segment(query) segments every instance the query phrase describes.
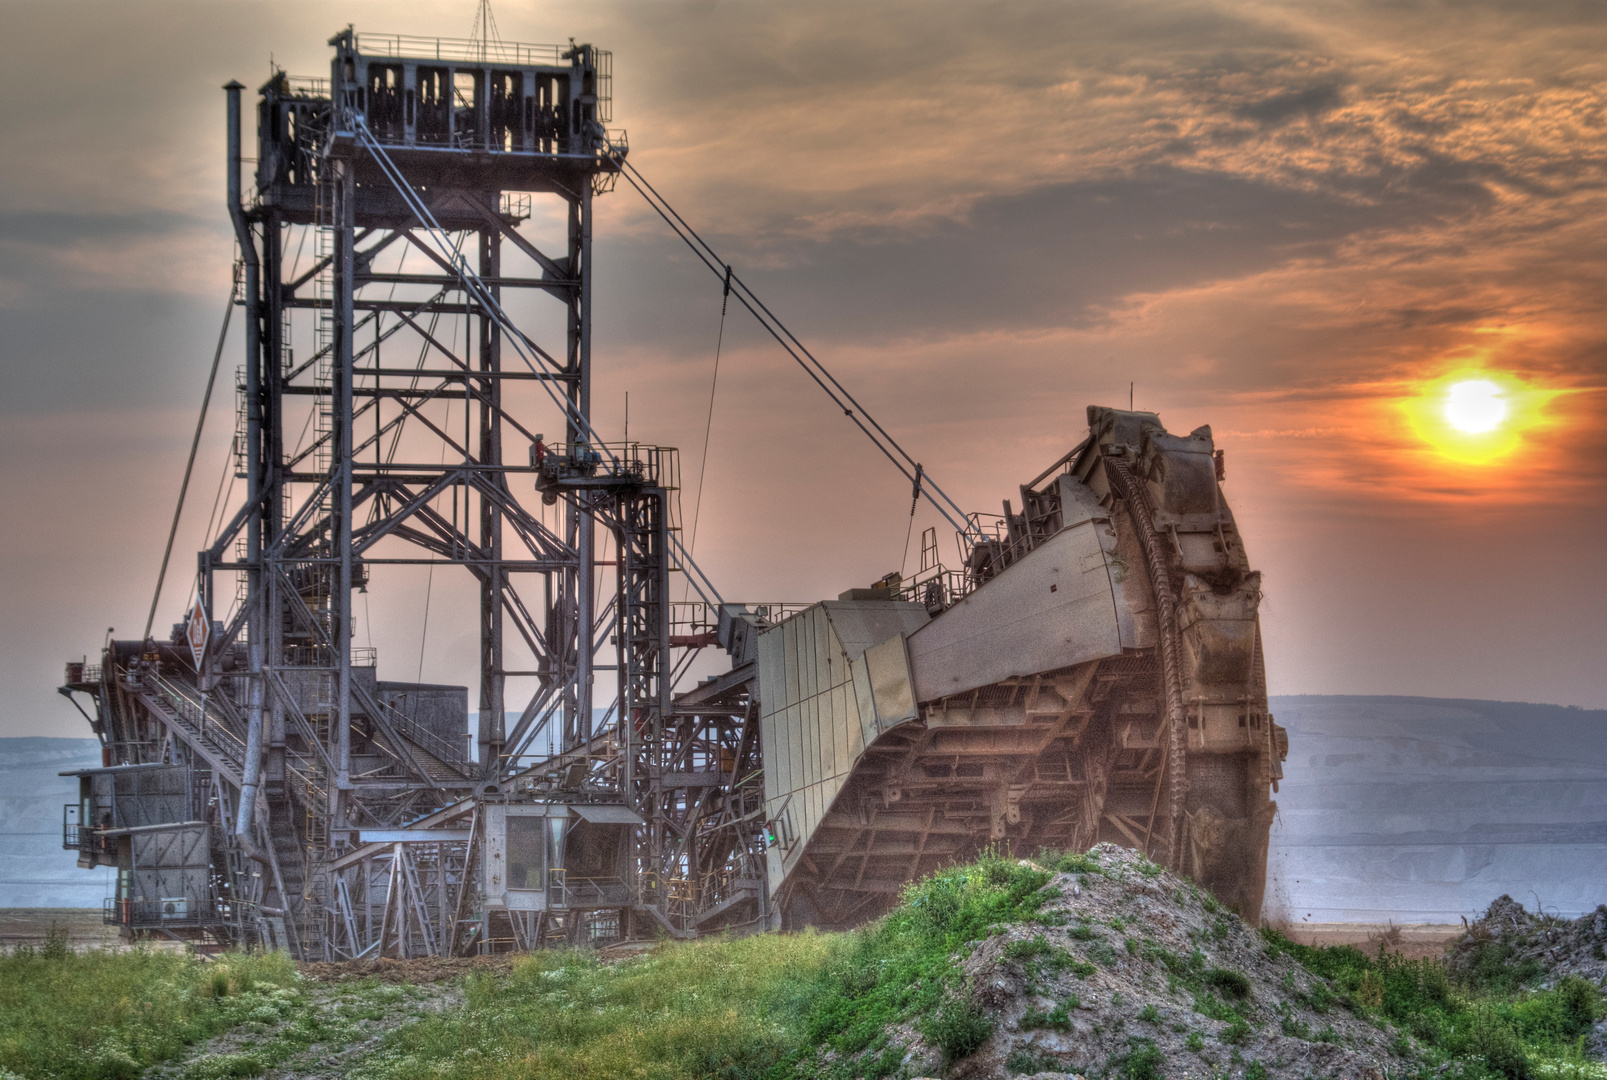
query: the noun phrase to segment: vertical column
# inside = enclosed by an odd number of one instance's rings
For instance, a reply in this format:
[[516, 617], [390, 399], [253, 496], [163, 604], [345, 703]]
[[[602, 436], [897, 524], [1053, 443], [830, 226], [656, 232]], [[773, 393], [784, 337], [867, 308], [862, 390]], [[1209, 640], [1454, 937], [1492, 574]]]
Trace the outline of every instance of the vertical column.
[[336, 742], [336, 775], [331, 791], [331, 830], [347, 828], [344, 792], [350, 788], [352, 689], [351, 661], [353, 564], [351, 539], [352, 527], [355, 238], [354, 214], [355, 184], [351, 161], [333, 160], [335, 245], [333, 265], [334, 351], [332, 370], [334, 452], [331, 457], [334, 488], [332, 506], [335, 580], [331, 598], [330, 632], [337, 667], [335, 707], [331, 716]]
[[[242, 142], [240, 84], [233, 81], [225, 86], [228, 104], [228, 204], [245, 268], [246, 348], [245, 376], [247, 505], [249, 510], [246, 526], [247, 598], [247, 654], [250, 677], [247, 704], [247, 738], [242, 769], [242, 791], [235, 827], [237, 835], [248, 835], [259, 782], [262, 752], [264, 687], [261, 595], [262, 507], [262, 411], [261, 406], [262, 332], [261, 273], [255, 237], [245, 217], [241, 201]], [[208, 580], [207, 601], [210, 616], [212, 589]]]
[[[579, 554], [577, 607], [578, 647], [576, 677], [581, 740], [588, 743], [592, 736], [593, 700], [593, 624], [595, 620], [595, 520], [589, 509], [580, 515], [578, 535]], [[587, 181], [581, 185], [572, 226], [579, 234], [571, 240], [577, 246], [579, 323], [576, 362], [575, 402], [578, 414], [589, 425], [591, 323], [592, 189]], [[576, 442], [586, 439], [586, 432], [577, 432]]]
[[264, 324], [267, 338], [262, 367], [263, 377], [262, 443], [263, 451], [262, 536], [254, 598], [257, 622], [251, 631], [262, 640], [265, 722], [266, 781], [270, 788], [283, 784], [285, 720], [283, 704], [268, 684], [274, 668], [282, 662], [282, 626], [274, 565], [270, 553], [283, 528], [283, 358], [290, 344], [284, 340], [285, 321], [282, 289], [284, 225], [277, 212], [269, 210], [264, 218]]
[[[503, 609], [506, 572], [502, 566], [502, 511], [499, 503], [482, 492], [480, 496], [480, 545], [486, 562], [481, 577], [481, 652], [480, 715], [490, 721], [480, 727], [489, 733], [489, 748], [481, 760], [495, 764], [501, 755], [505, 740], [505, 684], [503, 650]], [[501, 378], [481, 379], [479, 460], [491, 470], [484, 479], [500, 493], [507, 493], [507, 477], [496, 469], [502, 465], [501, 424]], [[495, 322], [482, 313], [480, 320], [480, 370], [491, 373], [500, 372], [500, 331]], [[485, 280], [500, 278], [500, 233], [488, 227], [479, 232], [479, 273]], [[500, 305], [500, 286], [491, 285], [492, 295]]]

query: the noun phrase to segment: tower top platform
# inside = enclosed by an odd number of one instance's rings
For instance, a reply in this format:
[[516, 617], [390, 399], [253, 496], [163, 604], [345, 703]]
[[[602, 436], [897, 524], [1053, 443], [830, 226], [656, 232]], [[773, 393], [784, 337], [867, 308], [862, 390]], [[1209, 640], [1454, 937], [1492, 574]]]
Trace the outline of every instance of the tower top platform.
[[258, 189], [260, 202], [290, 221], [312, 222], [316, 217], [318, 164], [327, 157], [353, 160], [359, 188], [369, 187], [371, 198], [359, 193], [359, 216], [380, 219], [403, 212], [374, 163], [358, 148], [355, 128], [362, 123], [416, 188], [495, 196], [503, 191], [578, 193], [579, 189], [607, 190], [628, 147], [623, 133], [606, 129], [611, 115], [611, 53], [588, 44], [551, 45], [358, 33], [349, 27], [329, 39], [334, 50], [329, 79], [297, 78], [278, 71], [260, 90]]

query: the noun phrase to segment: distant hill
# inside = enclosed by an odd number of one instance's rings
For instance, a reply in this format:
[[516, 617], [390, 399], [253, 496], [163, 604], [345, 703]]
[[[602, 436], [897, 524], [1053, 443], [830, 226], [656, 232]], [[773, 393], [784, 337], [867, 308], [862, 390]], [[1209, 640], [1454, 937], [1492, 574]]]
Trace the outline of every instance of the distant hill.
[[99, 743], [93, 739], [29, 737], [0, 739], [0, 907], [99, 907], [111, 888], [111, 869], [78, 870], [74, 853], [62, 849], [63, 804], [78, 802], [77, 779], [57, 775], [60, 771], [98, 766], [101, 762]]
[[[1452, 922], [1481, 910], [1500, 894], [1573, 916], [1607, 901], [1607, 712], [1538, 705], [1404, 697], [1294, 696], [1273, 698], [1272, 712], [1291, 734], [1269, 862], [1268, 915], [1296, 922]], [[98, 906], [111, 887], [109, 870], [81, 871], [61, 845], [61, 804], [76, 800], [75, 782], [56, 772], [99, 764], [98, 744], [88, 739], [0, 738], [0, 906]]]
[[1273, 698], [1270, 711], [1289, 731], [1290, 745], [1269, 862], [1268, 914], [1299, 922], [1451, 922], [1480, 911], [1504, 892], [1530, 907], [1576, 916], [1607, 901], [1607, 712], [1542, 705], [1405, 697], [1293, 696]]

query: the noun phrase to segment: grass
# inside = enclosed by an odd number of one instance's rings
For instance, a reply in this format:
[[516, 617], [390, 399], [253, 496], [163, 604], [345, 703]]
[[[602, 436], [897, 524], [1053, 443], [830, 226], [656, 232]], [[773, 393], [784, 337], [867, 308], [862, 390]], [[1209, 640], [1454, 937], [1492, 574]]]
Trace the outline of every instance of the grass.
[[[862, 1053], [890, 1026], [919, 1017], [941, 1016], [940, 1008], [963, 991], [955, 956], [965, 945], [982, 939], [999, 926], [1029, 921], [1048, 898], [1044, 889], [1052, 874], [990, 852], [971, 865], [947, 869], [905, 889], [901, 904], [880, 921], [849, 936], [849, 947], [817, 983], [806, 1030], [810, 1046], [826, 1046], [846, 1056]], [[960, 1028], [938, 1019], [922, 1032], [951, 1058], [968, 1053], [981, 1024]], [[1039, 938], [1013, 944], [1021, 961], [1080, 971], [1083, 965]]]
[[[1438, 958], [1411, 960], [1381, 949], [1376, 959], [1351, 946], [1304, 947], [1271, 930], [1261, 931], [1269, 949], [1289, 955], [1328, 982], [1316, 984], [1305, 1002], [1321, 1014], [1340, 1003], [1362, 1016], [1386, 1022], [1416, 1039], [1430, 1061], [1462, 1080], [1547, 1080], [1564, 1077], [1583, 1079], [1607, 1070], [1583, 1058], [1583, 1039], [1602, 1012], [1601, 994], [1594, 985], [1573, 975], [1547, 990], [1533, 985], [1542, 972], [1537, 965], [1510, 965], [1510, 952], [1495, 942], [1482, 947], [1455, 981]], [[1331, 1025], [1313, 1036], [1318, 1042], [1339, 1040]]]
[[[294, 1008], [299, 996], [295, 967], [284, 954], [234, 954], [209, 964], [181, 954], [148, 950], [70, 952], [63, 938], [52, 937], [42, 949], [20, 948], [0, 958], [0, 1069], [27, 1077], [50, 1076], [65, 1080], [130, 1080], [151, 1065], [171, 1059], [188, 1045], [240, 1024], [276, 1020]], [[264, 1063], [254, 1058], [233, 1063], [235, 1077], [263, 1072]]]
[[588, 953], [552, 951], [521, 957], [508, 977], [474, 976], [465, 983], [466, 1006], [448, 1014], [426, 1016], [393, 1034], [382, 1049], [349, 1074], [353, 1080], [487, 1080], [500, 1077], [551, 1078], [651, 1077], [655, 1080], [707, 1077], [729, 1080], [762, 1076], [782, 1064], [804, 1040], [810, 994], [826, 968], [843, 949], [842, 936], [807, 933], [667, 944], [647, 957], [607, 966]]
[[[900, 1069], [907, 1048], [888, 1033], [901, 1023], [916, 1028], [951, 1060], [966, 1056], [993, 1034], [993, 1021], [972, 1002], [956, 962], [964, 948], [1004, 925], [1029, 922], [1048, 898], [1049, 873], [991, 853], [971, 865], [946, 870], [906, 889], [898, 908], [856, 933], [776, 935], [667, 944], [646, 957], [609, 966], [582, 952], [537, 953], [521, 958], [508, 977], [481, 976], [468, 979], [464, 1009], [423, 1018], [390, 1036], [381, 1050], [348, 1074], [352, 1080], [475, 1080], [615, 1077], [771, 1080], [796, 1074], [825, 1075], [818, 1053], [833, 1050], [838, 1073], [883, 1077]], [[1039, 936], [1012, 943], [1009, 960], [1033, 971], [1075, 970], [1080, 962]]]

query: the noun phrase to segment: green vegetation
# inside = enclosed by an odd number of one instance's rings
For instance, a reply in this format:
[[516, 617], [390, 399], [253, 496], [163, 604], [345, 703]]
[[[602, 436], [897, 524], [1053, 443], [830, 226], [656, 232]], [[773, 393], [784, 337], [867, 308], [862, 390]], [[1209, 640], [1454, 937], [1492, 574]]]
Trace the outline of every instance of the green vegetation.
[[[132, 1080], [147, 1066], [170, 1059], [190, 1044], [240, 1024], [275, 1021], [295, 1010], [301, 999], [295, 967], [284, 954], [234, 954], [208, 964], [180, 954], [147, 950], [70, 952], [64, 935], [53, 935], [41, 949], [21, 947], [0, 959], [0, 1070], [27, 1076], [53, 1076], [65, 1080]], [[267, 1065], [261, 1058], [242, 1054], [239, 1060], [223, 1063], [218, 1077], [258, 1075]]]
[[[590, 953], [560, 951], [533, 953], [517, 960], [510, 976], [472, 975], [465, 984], [466, 1004], [461, 1010], [425, 1017], [393, 1034], [384, 1047], [350, 1074], [356, 1080], [393, 1080], [518, 1077], [534, 1080], [581, 1077], [756, 1078], [783, 1061], [803, 1042], [808, 1002], [819, 979], [843, 943], [840, 936], [806, 933], [669, 944], [640, 959], [607, 966]], [[902, 1048], [877, 1045], [891, 1070], [902, 1056]]]
[[1091, 853], [1065, 853], [1043, 849], [1035, 861], [1040, 865], [1055, 873], [1080, 874], [1104, 874], [1100, 865], [1096, 856]]
[[[886, 1028], [914, 1017], [941, 1015], [939, 1005], [964, 993], [955, 956], [963, 946], [982, 939], [999, 926], [1029, 920], [1048, 898], [1044, 889], [1052, 875], [989, 852], [972, 865], [948, 869], [905, 889], [902, 903], [884, 919], [850, 936], [845, 956], [830, 966], [815, 989], [816, 998], [808, 1016], [808, 1041], [852, 1056], [870, 1047]], [[955, 1022], [938, 1021], [938, 1027], [922, 1033], [954, 1057], [981, 1031], [980, 1023], [962, 1024], [958, 1006], [946, 1005]], [[1015, 944], [1018, 959], [1077, 969], [1077, 961], [1040, 939]]]
[[1164, 1055], [1150, 1038], [1133, 1038], [1130, 1043], [1127, 1053], [1113, 1060], [1117, 1075], [1126, 1080], [1162, 1080], [1162, 1068], [1164, 1064]]
[[[1490, 941], [1478, 945], [1463, 975], [1453, 982], [1443, 962], [1435, 958], [1410, 960], [1381, 948], [1376, 959], [1351, 946], [1320, 948], [1299, 945], [1269, 929], [1261, 931], [1269, 949], [1289, 955], [1328, 983], [1316, 982], [1305, 1003], [1324, 1014], [1337, 1002], [1362, 1016], [1386, 1022], [1415, 1038], [1432, 1062], [1447, 1066], [1460, 1080], [1533, 1080], [1540, 1077], [1585, 1077], [1607, 1072], [1583, 1059], [1583, 1039], [1602, 1010], [1601, 994], [1594, 985], [1576, 976], [1566, 977], [1550, 990], [1533, 987], [1542, 972], [1538, 965], [1509, 965], [1511, 949]], [[1337, 1042], [1340, 1038], [1330, 1025], [1313, 1036], [1318, 1042]], [[1285, 1017], [1286, 1032], [1292, 1021]]]
[[1012, 1074], [1033, 1074], [1046, 1071], [1057, 1071], [1061, 1065], [1050, 1055], [1038, 1051], [1028, 1046], [1016, 1046], [1006, 1059], [1006, 1069]]
[[1070, 1031], [1073, 1027], [1070, 1015], [1071, 1010], [1079, 1007], [1080, 1001], [1074, 996], [1045, 1013], [1032, 1007], [1025, 1011], [1020, 1021], [1021, 1030], [1048, 1029]]

